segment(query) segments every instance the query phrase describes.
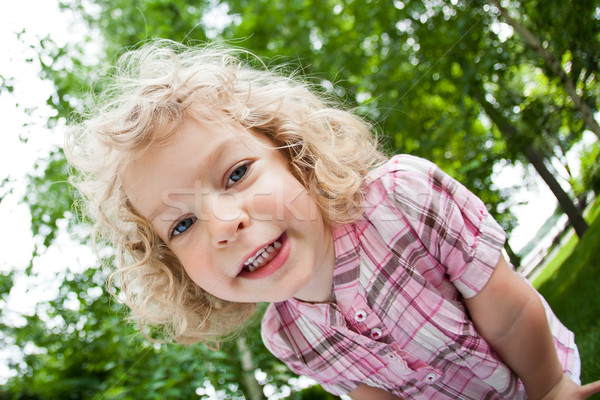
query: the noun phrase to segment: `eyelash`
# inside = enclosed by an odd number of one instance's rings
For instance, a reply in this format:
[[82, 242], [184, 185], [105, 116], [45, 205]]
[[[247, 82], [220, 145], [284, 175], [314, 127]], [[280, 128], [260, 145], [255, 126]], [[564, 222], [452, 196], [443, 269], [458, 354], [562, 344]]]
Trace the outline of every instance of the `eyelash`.
[[[241, 164], [236, 165], [232, 171], [229, 175], [225, 184], [225, 186], [227, 189], [244, 179], [249, 169], [251, 163], [250, 161], [246, 161]], [[187, 231], [196, 221], [198, 217], [188, 217], [181, 220], [177, 221], [172, 229], [170, 230], [169, 237], [170, 240], [175, 238], [187, 232]], [[234, 173], [243, 168], [245, 169], [241, 177], [230, 185], [229, 182]], [[188, 221], [188, 224], [183, 231], [179, 231], [177, 228]]]
[[[251, 163], [251, 161], [245, 161], [241, 163], [236, 165], [231, 172], [227, 178], [226, 183], [225, 181], [225, 186], [227, 189], [244, 179], [249, 170]], [[229, 182], [236, 171], [240, 170], [241, 168], [245, 168], [245, 169], [242, 176], [236, 181], [235, 181], [231, 184], [229, 184]]]
[[[169, 239], [173, 239], [183, 234], [196, 222], [197, 218], [198, 217], [188, 217], [183, 219], [176, 222], [174, 226], [171, 230], [169, 235]], [[178, 231], [178, 227], [187, 221], [191, 221], [183, 231]]]

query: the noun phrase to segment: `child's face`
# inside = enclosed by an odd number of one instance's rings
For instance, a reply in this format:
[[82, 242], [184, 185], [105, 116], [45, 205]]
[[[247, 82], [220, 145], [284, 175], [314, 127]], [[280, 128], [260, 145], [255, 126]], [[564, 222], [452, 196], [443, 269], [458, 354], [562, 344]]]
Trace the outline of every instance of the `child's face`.
[[135, 208], [150, 221], [155, 231], [176, 255], [193, 281], [206, 291], [221, 299], [237, 302], [268, 302], [281, 301], [293, 297], [309, 301], [326, 301], [330, 295], [334, 257], [333, 242], [330, 229], [324, 221], [315, 201], [289, 170], [287, 161], [268, 139], [250, 134], [245, 128], [231, 124], [210, 124], [188, 119], [183, 123], [175, 137], [165, 144], [154, 146], [140, 158], [131, 163], [124, 173], [124, 188]]

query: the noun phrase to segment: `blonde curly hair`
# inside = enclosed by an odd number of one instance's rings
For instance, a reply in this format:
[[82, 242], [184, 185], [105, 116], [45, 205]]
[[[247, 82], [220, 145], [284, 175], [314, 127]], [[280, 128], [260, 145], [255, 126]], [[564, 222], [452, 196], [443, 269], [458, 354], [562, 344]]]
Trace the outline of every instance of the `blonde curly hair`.
[[304, 81], [268, 70], [263, 64], [258, 69], [251, 66], [260, 60], [247, 52], [218, 45], [190, 47], [164, 40], [155, 40], [125, 54], [119, 60], [109, 78], [110, 83], [89, 113], [68, 131], [65, 147], [67, 158], [77, 171], [71, 179], [84, 198], [88, 214], [95, 223], [95, 231], [116, 246], [116, 268], [109, 280], [109, 288], [119, 287], [119, 297], [129, 306], [143, 333], [152, 340], [158, 326], [162, 338], [169, 338], [183, 344], [196, 342], [215, 343], [240, 326], [254, 311], [254, 304], [228, 302], [216, 298], [200, 288], [191, 280], [174, 254], [153, 230], [151, 225], [131, 204], [122, 187], [122, 172], [127, 164], [163, 138], [156, 134], [166, 128], [173, 134], [186, 118], [229, 119], [251, 131], [269, 138], [288, 159], [293, 174], [307, 189], [319, 205], [325, 220], [331, 223], [349, 223], [360, 216], [361, 186], [368, 171], [384, 160], [368, 125], [359, 118], [327, 101]]

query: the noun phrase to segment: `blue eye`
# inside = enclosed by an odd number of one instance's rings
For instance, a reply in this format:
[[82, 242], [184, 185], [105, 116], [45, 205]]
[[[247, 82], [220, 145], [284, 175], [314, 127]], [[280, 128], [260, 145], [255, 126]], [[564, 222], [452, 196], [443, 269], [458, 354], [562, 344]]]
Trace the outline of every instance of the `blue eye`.
[[194, 217], [189, 217], [178, 222], [171, 233], [171, 237], [172, 237], [183, 234], [184, 233], [191, 227], [196, 220], [196, 218]]
[[239, 166], [234, 170], [233, 171], [228, 178], [226, 186], [228, 188], [238, 182], [244, 177], [248, 170], [249, 166], [248, 164], [244, 164]]

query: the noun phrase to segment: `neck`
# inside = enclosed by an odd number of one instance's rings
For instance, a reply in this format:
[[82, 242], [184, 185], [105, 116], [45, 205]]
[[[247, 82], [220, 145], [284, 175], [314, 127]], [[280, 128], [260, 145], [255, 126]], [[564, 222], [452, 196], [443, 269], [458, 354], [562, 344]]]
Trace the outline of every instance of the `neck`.
[[322, 257], [316, 261], [317, 263], [314, 267], [314, 271], [311, 279], [305, 290], [298, 292], [295, 298], [302, 301], [313, 303], [325, 303], [330, 301], [333, 288], [333, 276], [335, 264], [335, 251], [332, 231], [330, 226], [326, 226], [325, 233]]

